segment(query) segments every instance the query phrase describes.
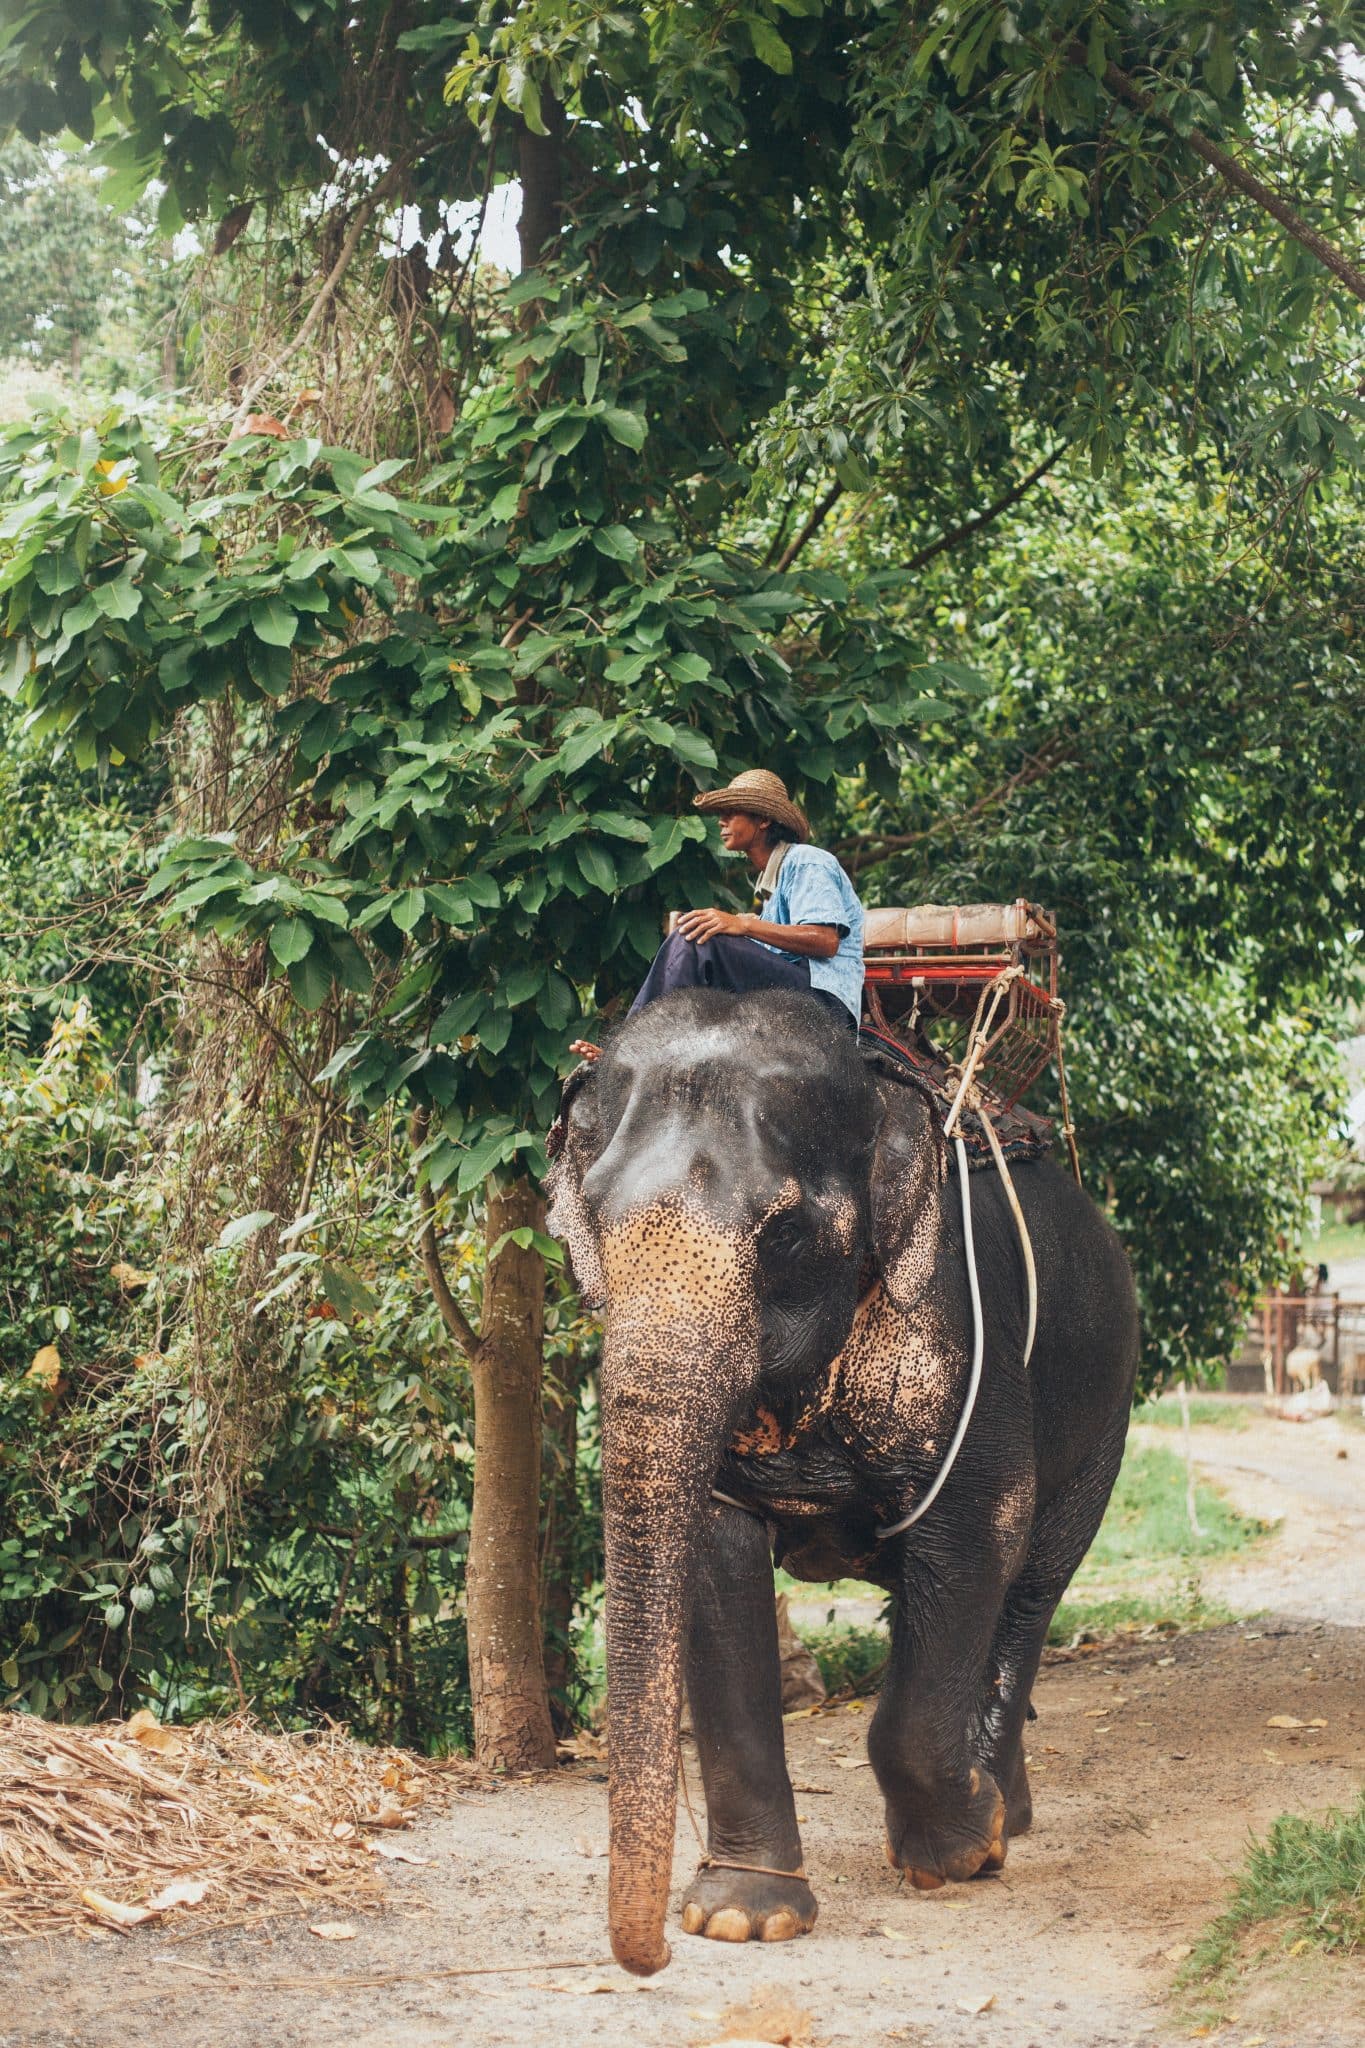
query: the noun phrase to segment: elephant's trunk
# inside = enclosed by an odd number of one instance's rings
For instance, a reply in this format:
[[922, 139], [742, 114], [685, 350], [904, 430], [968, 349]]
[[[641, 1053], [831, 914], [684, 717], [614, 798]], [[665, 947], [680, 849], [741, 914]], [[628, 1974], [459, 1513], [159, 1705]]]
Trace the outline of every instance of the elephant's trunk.
[[669, 1961], [664, 1929], [674, 1845], [683, 1651], [691, 1577], [715, 1472], [753, 1371], [752, 1312], [743, 1306], [720, 1323], [694, 1300], [683, 1315], [676, 1300], [637, 1296], [628, 1306], [612, 1301], [603, 1370], [603, 1487], [606, 1553], [611, 1860], [609, 1918], [612, 1949], [620, 1965], [640, 1976], [655, 1973]]

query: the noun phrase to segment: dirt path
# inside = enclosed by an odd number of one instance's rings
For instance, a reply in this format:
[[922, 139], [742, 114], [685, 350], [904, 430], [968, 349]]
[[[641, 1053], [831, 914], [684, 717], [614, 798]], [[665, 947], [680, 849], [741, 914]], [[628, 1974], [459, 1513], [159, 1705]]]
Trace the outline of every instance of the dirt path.
[[[1285, 1423], [1254, 1411], [1246, 1428], [1195, 1427], [1190, 1434], [1197, 1472], [1214, 1482], [1239, 1511], [1276, 1525], [1276, 1538], [1245, 1556], [1205, 1566], [1201, 1574], [1205, 1594], [1241, 1615], [1270, 1610], [1285, 1616], [1365, 1628], [1365, 1432], [1354, 1421], [1328, 1417], [1309, 1423]], [[1132, 1442], [1159, 1442], [1179, 1451], [1182, 1437], [1172, 1429], [1139, 1424], [1131, 1432]]]
[[[641, 1987], [611, 1966], [605, 1935], [605, 1779], [601, 1764], [576, 1763], [548, 1779], [503, 1784], [431, 1815], [402, 1841], [428, 1864], [397, 1868], [388, 1911], [354, 1916], [358, 1937], [342, 1946], [309, 1935], [304, 1917], [218, 1933], [95, 1934], [83, 1943], [0, 1945], [0, 2048], [348, 2048], [689, 2048], [747, 2031], [740, 2012], [760, 1989], [807, 2018], [807, 2039], [840, 2047], [1157, 2048], [1189, 2039], [1164, 2002], [1180, 1953], [1218, 1909], [1248, 1835], [1285, 1811], [1317, 1811], [1355, 1796], [1365, 1729], [1365, 1589], [1360, 1580], [1365, 1433], [1331, 1422], [1296, 1428], [1256, 1420], [1246, 1431], [1197, 1430], [1196, 1461], [1246, 1510], [1284, 1525], [1250, 1560], [1208, 1572], [1208, 1591], [1238, 1606], [1281, 1612], [1177, 1640], [1051, 1656], [1040, 1678], [1030, 1745], [1038, 1822], [999, 1878], [923, 1896], [900, 1889], [882, 1860], [879, 1798], [863, 1757], [867, 1712], [840, 1708], [789, 1723], [789, 1751], [821, 1918], [812, 1936], [791, 1946], [730, 1948], [677, 1933], [670, 1970]], [[1365, 2035], [1365, 1968], [1306, 1964], [1249, 1989], [1218, 2038], [1232, 2048], [1358, 2048]], [[697, 1855], [684, 1819], [674, 1869], [681, 1889]], [[1296, 1733], [1266, 1726], [1284, 1713], [1326, 1725]], [[487, 1971], [438, 1981], [422, 1971]]]

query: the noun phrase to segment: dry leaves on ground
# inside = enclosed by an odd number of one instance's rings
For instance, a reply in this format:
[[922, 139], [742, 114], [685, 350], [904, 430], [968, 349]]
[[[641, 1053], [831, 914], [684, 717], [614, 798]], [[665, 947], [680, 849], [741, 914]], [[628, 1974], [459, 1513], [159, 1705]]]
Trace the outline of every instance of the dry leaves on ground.
[[67, 1728], [22, 1715], [0, 1715], [0, 1940], [42, 1936], [100, 1924], [127, 1933], [174, 1910], [212, 1921], [335, 1898], [353, 1906], [377, 1900], [384, 1892], [371, 1831], [403, 1827], [426, 1797], [455, 1795], [476, 1777], [472, 1766], [365, 1747], [335, 1728], [308, 1735], [269, 1734], [244, 1716], [182, 1728], [163, 1727], [145, 1710], [126, 1722]]

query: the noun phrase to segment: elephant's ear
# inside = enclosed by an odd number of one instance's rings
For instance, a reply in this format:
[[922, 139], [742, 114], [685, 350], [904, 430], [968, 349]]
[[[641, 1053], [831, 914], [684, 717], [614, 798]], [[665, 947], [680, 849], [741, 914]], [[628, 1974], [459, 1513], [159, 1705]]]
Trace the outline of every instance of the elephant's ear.
[[579, 1068], [567, 1081], [549, 1145], [552, 1161], [546, 1184], [549, 1206], [546, 1227], [564, 1244], [577, 1288], [586, 1306], [596, 1308], [604, 1304], [606, 1288], [595, 1237], [582, 1196], [582, 1176], [595, 1155], [596, 1126], [592, 1068]]
[[928, 1098], [915, 1084], [884, 1078], [879, 1083], [884, 1109], [872, 1163], [870, 1196], [873, 1251], [886, 1291], [899, 1308], [909, 1307], [923, 1292], [932, 1274], [938, 1236], [938, 1191], [946, 1177], [946, 1153], [936, 1114]]

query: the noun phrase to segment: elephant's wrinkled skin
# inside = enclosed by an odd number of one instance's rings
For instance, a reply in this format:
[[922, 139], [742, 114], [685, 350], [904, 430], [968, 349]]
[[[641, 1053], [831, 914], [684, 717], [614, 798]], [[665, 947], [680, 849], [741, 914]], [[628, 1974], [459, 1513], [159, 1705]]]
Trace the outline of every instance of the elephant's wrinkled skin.
[[[801, 1847], [783, 1747], [769, 1530], [787, 1570], [806, 1578], [857, 1575], [891, 1591], [896, 1606], [890, 1663], [868, 1744], [885, 1804], [888, 1858], [924, 1888], [996, 1867], [1032, 1817], [1021, 1735], [1046, 1626], [1099, 1521], [1121, 1458], [1136, 1359], [1137, 1319], [1130, 1274], [1117, 1240], [1090, 1200], [1049, 1162], [1015, 1169], [1040, 1275], [1037, 1342], [1026, 1367], [1023, 1257], [995, 1174], [973, 1175], [972, 1196], [985, 1325], [985, 1370], [976, 1414], [947, 1485], [920, 1525], [883, 1543], [875, 1535], [923, 1497], [960, 1415], [972, 1354], [958, 1182], [923, 1096], [873, 1070], [821, 1008], [801, 996], [738, 997], [697, 991], [657, 1002], [628, 1022], [574, 1101], [553, 1178], [551, 1227], [566, 1241], [583, 1294], [607, 1310], [602, 1385], [611, 1777], [611, 1939], [620, 1962], [645, 1975], [668, 1961], [664, 1927], [674, 1839], [678, 1720], [683, 1663], [704, 1776], [712, 1858], [766, 1869], [704, 1868], [684, 1902], [683, 1928], [724, 1939], [782, 1939], [812, 1926], [817, 1905], [800, 1872]], [[713, 1485], [756, 1512], [714, 1501]]]

